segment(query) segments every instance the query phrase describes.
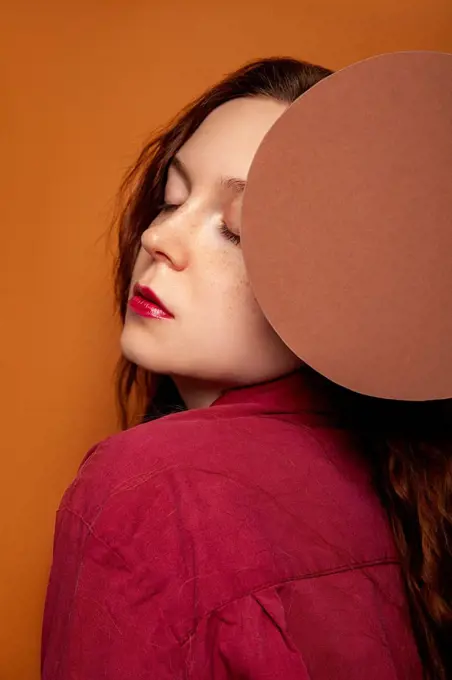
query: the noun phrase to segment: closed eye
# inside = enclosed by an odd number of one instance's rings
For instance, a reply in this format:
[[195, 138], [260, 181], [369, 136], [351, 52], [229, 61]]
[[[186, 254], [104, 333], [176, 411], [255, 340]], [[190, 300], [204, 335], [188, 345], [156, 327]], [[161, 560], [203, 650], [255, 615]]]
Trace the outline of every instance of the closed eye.
[[231, 242], [235, 245], [239, 245], [241, 240], [239, 235], [234, 233], [235, 232], [230, 231], [225, 223], [222, 223], [219, 228], [219, 229], [221, 233], [227, 240]]
[[162, 203], [157, 208], [159, 214], [171, 212], [177, 210], [180, 206], [176, 204]]
[[[235, 245], [239, 245], [241, 241], [240, 236], [229, 229], [225, 223], [223, 223], [219, 226], [219, 230], [223, 237]], [[175, 211], [181, 206], [177, 204], [162, 203], [158, 207], [158, 214], [167, 214]]]

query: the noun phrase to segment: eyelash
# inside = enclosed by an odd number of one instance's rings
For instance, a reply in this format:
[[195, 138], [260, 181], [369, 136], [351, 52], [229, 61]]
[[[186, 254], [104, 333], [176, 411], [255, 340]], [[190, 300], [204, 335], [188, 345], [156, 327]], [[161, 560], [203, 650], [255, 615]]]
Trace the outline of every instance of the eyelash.
[[[230, 231], [225, 223], [222, 223], [219, 227], [220, 233], [229, 241], [235, 245], [240, 245], [240, 236]], [[166, 204], [164, 203], [159, 206], [158, 211], [161, 214], [169, 213], [169, 212], [177, 210], [178, 205]]]
[[235, 245], [238, 246], [240, 243], [240, 236], [230, 231], [227, 227], [225, 223], [222, 223], [219, 228], [220, 233], [229, 241]]
[[164, 204], [159, 205], [157, 209], [158, 213], [165, 213], [176, 210], [179, 206], [177, 205], [168, 204], [162, 203]]

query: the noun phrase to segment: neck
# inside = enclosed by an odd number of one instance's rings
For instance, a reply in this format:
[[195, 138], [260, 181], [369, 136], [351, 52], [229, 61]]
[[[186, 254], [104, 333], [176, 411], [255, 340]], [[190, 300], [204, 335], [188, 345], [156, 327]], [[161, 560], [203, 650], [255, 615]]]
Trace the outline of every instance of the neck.
[[225, 390], [224, 386], [206, 381], [196, 380], [191, 378], [173, 377], [172, 379], [187, 409], [192, 409], [207, 408], [222, 395]]

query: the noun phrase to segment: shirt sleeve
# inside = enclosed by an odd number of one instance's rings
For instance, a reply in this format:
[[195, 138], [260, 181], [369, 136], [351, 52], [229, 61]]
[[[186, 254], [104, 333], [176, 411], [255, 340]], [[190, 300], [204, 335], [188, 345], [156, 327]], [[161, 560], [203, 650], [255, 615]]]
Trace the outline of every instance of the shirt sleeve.
[[312, 680], [300, 653], [291, 640], [284, 627], [284, 614], [277, 597], [265, 594], [251, 594], [228, 604], [219, 610], [212, 612], [200, 623], [192, 637], [186, 642], [187, 664], [191, 671], [190, 680], [233, 680], [239, 678], [243, 680]]
[[73, 563], [70, 553], [56, 549], [46, 608], [47, 630], [42, 675], [43, 680], [98, 680], [103, 677], [112, 680], [230, 680], [240, 678], [244, 680], [310, 680], [302, 658], [280, 627], [274, 605], [259, 596], [248, 595], [210, 613], [193, 627], [193, 633], [181, 640], [181, 632], [188, 615], [186, 599], [180, 599], [179, 613], [172, 574], [177, 565], [165, 572], [152, 563], [152, 548], [160, 554], [174, 554], [171, 530], [163, 529], [153, 545], [141, 546], [141, 538], [137, 533], [131, 540], [128, 550], [143, 550], [143, 562], [127, 562], [124, 551], [116, 549], [70, 509], [65, 508], [60, 511], [57, 539], [64, 535], [74, 541], [72, 548], [82, 545], [82, 558], [78, 564]]
[[[46, 603], [43, 633], [42, 680], [98, 680], [103, 677], [112, 680], [178, 679], [186, 677], [183, 672], [183, 651], [172, 625], [172, 616], [165, 601], [172, 575], [152, 564], [152, 550], [145, 537], [139, 536], [140, 528], [136, 527], [137, 532], [122, 549], [112, 545], [69, 508], [62, 508], [59, 513], [53, 562]], [[168, 548], [168, 542], [163, 535], [153, 548], [161, 554]], [[129, 560], [130, 553], [142, 552], [142, 560]], [[74, 553], [79, 555], [79, 559], [74, 558]]]
[[203, 680], [227, 680], [239, 677], [244, 680], [310, 680], [300, 656], [281, 629], [276, 608], [255, 596], [242, 597], [200, 617], [196, 612], [199, 584], [193, 556], [193, 536], [187, 530], [182, 510], [178, 507], [177, 489], [167, 480], [152, 479], [152, 485], [134, 484], [114, 496], [92, 522], [87, 519], [70, 497], [59, 509], [55, 537], [54, 556], [46, 603], [43, 634], [42, 680]]

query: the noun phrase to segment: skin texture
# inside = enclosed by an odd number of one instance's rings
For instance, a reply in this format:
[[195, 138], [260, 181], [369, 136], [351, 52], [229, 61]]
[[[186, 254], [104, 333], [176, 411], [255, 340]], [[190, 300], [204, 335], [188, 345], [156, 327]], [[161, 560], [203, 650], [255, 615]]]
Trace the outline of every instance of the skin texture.
[[165, 196], [166, 206], [142, 236], [142, 246], [135, 265], [130, 295], [136, 282], [151, 288], [175, 318], [168, 319], [147, 319], [128, 309], [121, 340], [121, 349], [128, 359], [152, 372], [171, 376], [188, 408], [208, 407], [225, 389], [272, 379], [294, 370], [300, 363], [268, 324], [250, 288], [239, 241], [242, 191], [254, 156], [263, 138], [286, 108], [285, 104], [264, 97], [236, 99], [223, 105], [211, 113], [178, 153], [176, 162], [169, 170]]

